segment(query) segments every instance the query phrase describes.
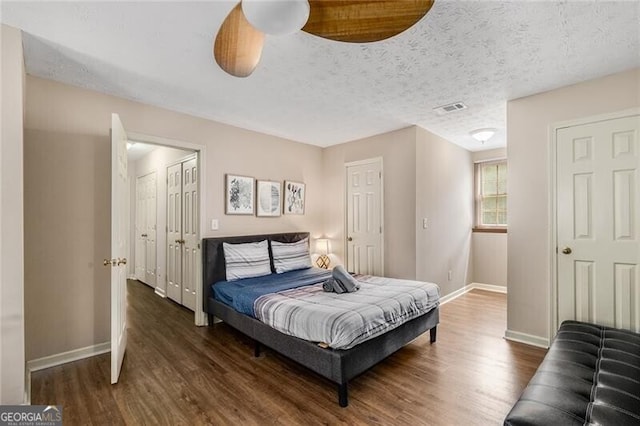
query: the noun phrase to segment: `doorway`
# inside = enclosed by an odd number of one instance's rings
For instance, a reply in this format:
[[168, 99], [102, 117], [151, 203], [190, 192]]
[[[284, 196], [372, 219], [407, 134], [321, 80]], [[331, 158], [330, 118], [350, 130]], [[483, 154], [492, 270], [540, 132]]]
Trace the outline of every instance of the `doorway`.
[[374, 158], [345, 164], [346, 203], [346, 263], [348, 271], [363, 274], [384, 276], [383, 192], [383, 169], [382, 158]]
[[640, 198], [637, 193], [640, 187], [639, 153], [640, 115], [636, 112], [585, 120], [554, 128], [555, 174], [553, 190], [555, 233], [552, 237], [556, 247], [552, 262], [554, 274], [552, 336], [562, 321], [570, 319], [640, 331], [640, 232]]
[[[142, 167], [139, 157], [130, 168], [129, 179], [130, 183], [153, 172], [156, 174], [156, 206], [155, 275], [156, 283], [154, 291], [157, 295], [167, 298], [167, 284], [168, 268], [167, 243], [168, 193], [167, 189], [168, 177], [167, 172], [169, 166], [185, 161], [191, 161], [195, 165], [196, 175], [192, 180], [192, 186], [197, 189], [191, 192], [195, 198], [191, 204], [195, 210], [192, 215], [196, 223], [189, 223], [193, 231], [185, 241], [190, 240], [190, 259], [193, 265], [188, 288], [191, 292], [192, 298], [189, 308], [194, 311], [194, 323], [200, 326], [208, 324], [202, 308], [202, 296], [200, 287], [201, 279], [201, 260], [199, 240], [202, 227], [201, 220], [203, 216], [200, 212], [204, 205], [200, 189], [200, 182], [204, 179], [206, 150], [204, 146], [181, 141], [134, 133], [129, 133], [129, 141], [132, 145], [130, 153], [140, 149], [146, 149], [145, 155], [148, 159]], [[135, 195], [135, 188], [130, 184], [130, 235], [129, 239], [132, 243], [136, 241], [135, 222], [136, 218], [135, 211], [136, 202]], [[130, 250], [130, 254], [133, 258], [131, 263], [135, 264], [135, 244]], [[133, 265], [129, 271], [129, 277], [137, 278]]]

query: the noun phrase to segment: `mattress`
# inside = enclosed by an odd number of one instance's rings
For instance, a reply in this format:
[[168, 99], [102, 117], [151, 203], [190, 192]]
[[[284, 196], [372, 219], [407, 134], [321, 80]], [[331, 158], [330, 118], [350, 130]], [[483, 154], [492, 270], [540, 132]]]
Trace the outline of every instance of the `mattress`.
[[359, 275], [354, 276], [360, 283], [361, 288], [357, 292], [340, 294], [323, 292], [321, 283], [331, 275], [331, 271], [312, 268], [283, 274], [272, 274], [268, 276], [214, 284], [215, 298], [239, 311], [253, 317], [283, 333], [309, 341], [321, 343], [335, 349], [348, 349], [360, 343], [385, 333], [439, 306], [439, 287], [432, 283]]

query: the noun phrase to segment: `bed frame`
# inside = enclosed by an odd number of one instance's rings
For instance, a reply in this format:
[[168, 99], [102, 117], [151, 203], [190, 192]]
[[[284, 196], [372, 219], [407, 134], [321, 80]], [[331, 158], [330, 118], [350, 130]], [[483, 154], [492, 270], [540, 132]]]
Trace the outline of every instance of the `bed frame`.
[[[266, 240], [285, 242], [295, 242], [310, 236], [309, 233], [281, 233], [273, 234], [211, 238], [203, 238], [203, 279], [204, 311], [208, 314], [209, 324], [212, 325], [214, 316], [256, 341], [255, 356], [259, 356], [261, 344], [295, 361], [337, 384], [339, 405], [345, 408], [348, 404], [348, 382], [390, 355], [425, 332], [430, 329], [430, 343], [436, 342], [436, 327], [439, 322], [439, 311], [438, 307], [384, 334], [361, 343], [351, 349], [341, 350], [320, 347], [315, 343], [284, 334], [253, 318], [238, 312], [229, 306], [214, 299], [211, 284], [225, 280], [226, 274], [222, 242], [233, 243], [245, 243]], [[273, 258], [270, 252], [273, 271]]]

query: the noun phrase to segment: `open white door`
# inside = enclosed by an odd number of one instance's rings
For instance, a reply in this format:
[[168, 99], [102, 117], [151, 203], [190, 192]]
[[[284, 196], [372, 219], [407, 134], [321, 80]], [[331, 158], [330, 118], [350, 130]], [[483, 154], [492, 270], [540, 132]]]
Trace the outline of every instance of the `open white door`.
[[126, 328], [126, 319], [127, 299], [126, 286], [127, 218], [128, 214], [127, 207], [127, 137], [123, 126], [117, 114], [112, 114], [111, 138], [112, 162], [111, 173], [112, 177], [111, 192], [111, 288], [111, 384], [117, 383], [125, 352], [127, 339]]

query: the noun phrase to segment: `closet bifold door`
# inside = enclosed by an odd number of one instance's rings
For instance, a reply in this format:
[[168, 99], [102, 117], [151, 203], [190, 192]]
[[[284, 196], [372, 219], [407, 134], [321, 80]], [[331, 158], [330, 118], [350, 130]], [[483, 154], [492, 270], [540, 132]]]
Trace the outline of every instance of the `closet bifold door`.
[[182, 246], [181, 242], [182, 238], [182, 164], [177, 164], [167, 168], [167, 297], [182, 305]]
[[191, 310], [195, 310], [196, 302], [197, 268], [197, 261], [200, 252], [199, 248], [198, 233], [199, 216], [198, 199], [198, 179], [197, 158], [182, 162], [182, 171], [183, 175], [182, 186], [182, 251], [182, 304]]

